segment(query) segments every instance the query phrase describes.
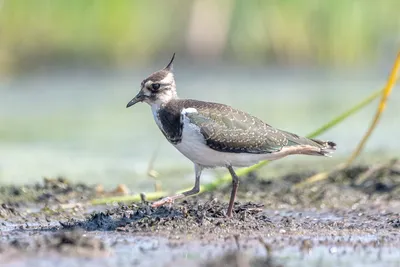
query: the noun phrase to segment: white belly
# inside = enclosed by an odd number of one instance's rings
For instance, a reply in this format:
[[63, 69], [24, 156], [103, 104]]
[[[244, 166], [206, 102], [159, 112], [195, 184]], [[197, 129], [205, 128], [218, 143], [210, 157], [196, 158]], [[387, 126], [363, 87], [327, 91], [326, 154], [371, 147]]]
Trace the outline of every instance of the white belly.
[[182, 141], [176, 145], [174, 145], [180, 152], [192, 161], [205, 167], [224, 167], [229, 165], [231, 166], [244, 167], [253, 165], [263, 160], [272, 160], [280, 157], [276, 155], [266, 154], [229, 153], [216, 151], [210, 148], [206, 145], [203, 135], [200, 133], [199, 128], [194, 125], [189, 123], [185, 123], [183, 128]]

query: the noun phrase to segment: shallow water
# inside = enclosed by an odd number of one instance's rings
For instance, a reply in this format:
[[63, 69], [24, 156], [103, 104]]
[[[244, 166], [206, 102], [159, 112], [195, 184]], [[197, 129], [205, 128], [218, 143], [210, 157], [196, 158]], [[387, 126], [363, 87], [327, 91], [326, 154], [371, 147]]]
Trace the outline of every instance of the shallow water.
[[[149, 108], [144, 103], [126, 110], [126, 103], [138, 92], [140, 81], [159, 66], [138, 70], [113, 71], [63, 70], [45, 70], [29, 75], [24, 75], [0, 81], [0, 183], [24, 183], [38, 181], [44, 176], [63, 175], [74, 181], [84, 180], [88, 183], [101, 183], [107, 186], [113, 186], [117, 183], [124, 183], [135, 190], [147, 190], [152, 188], [152, 181], [145, 178], [150, 158], [160, 143], [160, 147], [154, 167], [170, 186], [182, 183], [191, 184], [193, 179], [192, 163], [185, 158], [166, 142], [154, 122]], [[259, 117], [273, 126], [303, 135], [307, 134], [345, 110], [373, 91], [383, 86], [387, 75], [385, 69], [358, 71], [351, 70], [283, 69], [251, 68], [224, 66], [195, 66], [184, 62], [175, 67], [178, 90], [182, 98], [192, 98], [227, 103]], [[400, 143], [396, 142], [399, 132], [398, 116], [400, 96], [395, 89], [379, 127], [367, 145], [367, 153], [375, 155], [384, 151], [385, 155], [398, 155]], [[345, 155], [353, 149], [369, 124], [377, 103], [320, 137], [333, 140], [338, 143], [337, 157]], [[316, 164], [327, 159], [309, 159], [309, 163]], [[204, 177], [203, 182], [211, 179], [213, 174]]]
[[[96, 258], [70, 257], [63, 257], [58, 254], [35, 255], [35, 257], [22, 257], [18, 260], [14, 260], [3, 265], [8, 267], [37, 266], [93, 266], [161, 266], [196, 266], [209, 260], [220, 257], [225, 253], [237, 251], [237, 247], [233, 239], [218, 242], [192, 241], [169, 240], [162, 237], [153, 236], [149, 237], [111, 232], [87, 232], [86, 236], [93, 236], [102, 240], [111, 248], [111, 253]], [[315, 244], [310, 250], [303, 251], [298, 245], [290, 245], [294, 241], [289, 237], [282, 237], [277, 244], [276, 239], [265, 237], [264, 241], [272, 247], [272, 258], [275, 263], [279, 263], [285, 266], [351, 266], [381, 266], [394, 267], [400, 265], [400, 248], [385, 245], [371, 246], [372, 241], [380, 241], [374, 235], [354, 236], [326, 237], [320, 238], [303, 236], [302, 239], [309, 240]], [[266, 257], [267, 253], [262, 244], [255, 240], [245, 240], [245, 248], [239, 249], [248, 257]], [[322, 239], [326, 244], [317, 244]], [[50, 234], [45, 232], [41, 234]]]

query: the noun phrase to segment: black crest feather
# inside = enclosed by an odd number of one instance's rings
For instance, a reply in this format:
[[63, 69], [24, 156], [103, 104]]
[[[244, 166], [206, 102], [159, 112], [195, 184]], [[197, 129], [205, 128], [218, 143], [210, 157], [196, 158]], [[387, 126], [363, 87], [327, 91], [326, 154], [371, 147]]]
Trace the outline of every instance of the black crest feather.
[[175, 57], [175, 53], [174, 53], [168, 65], [164, 68], [165, 70], [172, 71], [173, 69], [173, 62]]

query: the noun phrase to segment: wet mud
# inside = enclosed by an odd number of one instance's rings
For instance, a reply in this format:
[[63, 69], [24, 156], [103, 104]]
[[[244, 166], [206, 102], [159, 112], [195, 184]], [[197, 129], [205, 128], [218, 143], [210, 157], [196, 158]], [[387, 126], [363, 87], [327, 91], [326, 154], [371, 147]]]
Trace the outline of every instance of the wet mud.
[[21, 252], [27, 255], [34, 257], [39, 255], [54, 254], [60, 254], [64, 256], [93, 257], [98, 257], [107, 255], [107, 250], [105, 244], [99, 239], [86, 236], [83, 231], [75, 230], [73, 231], [60, 231], [54, 232], [44, 235], [37, 235], [29, 240], [16, 238], [12, 239], [6, 244], [3, 243], [0, 247], [0, 253], [3, 257], [4, 261], [8, 259], [18, 258]]
[[0, 202], [3, 203], [31, 204], [33, 203], [38, 204], [42, 203], [43, 204], [65, 203], [73, 201], [81, 201], [93, 198], [96, 192], [96, 187], [80, 183], [76, 184], [71, 183], [63, 177], [58, 177], [56, 178], [44, 178], [41, 183], [36, 183], [31, 185], [17, 186], [12, 185], [0, 187]]
[[331, 173], [326, 180], [300, 187], [296, 185], [316, 173], [312, 171], [302, 172], [292, 172], [280, 177], [261, 177], [254, 174], [241, 178], [233, 219], [225, 216], [230, 188], [229, 184], [213, 192], [208, 192], [159, 208], [152, 208], [148, 202], [102, 206], [89, 206], [86, 201], [99, 195], [99, 190], [94, 186], [70, 184], [66, 179], [45, 179], [42, 184], [20, 187], [0, 187], [0, 262], [12, 266], [23, 266], [28, 261], [34, 259], [41, 266], [63, 258], [71, 266], [80, 265], [83, 258], [90, 258], [93, 266], [267, 266], [296, 266], [300, 264], [311, 266], [331, 265], [338, 266], [400, 266], [400, 165], [396, 160], [379, 165], [359, 165]]

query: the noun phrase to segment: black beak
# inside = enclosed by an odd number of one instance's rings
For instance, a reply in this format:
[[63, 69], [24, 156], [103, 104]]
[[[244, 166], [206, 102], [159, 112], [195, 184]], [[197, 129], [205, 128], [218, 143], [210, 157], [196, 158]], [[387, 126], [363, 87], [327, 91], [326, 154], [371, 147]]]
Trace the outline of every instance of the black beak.
[[145, 95], [140, 92], [127, 104], [126, 108], [128, 108], [134, 105], [139, 102], [142, 102], [144, 100], [145, 96]]

